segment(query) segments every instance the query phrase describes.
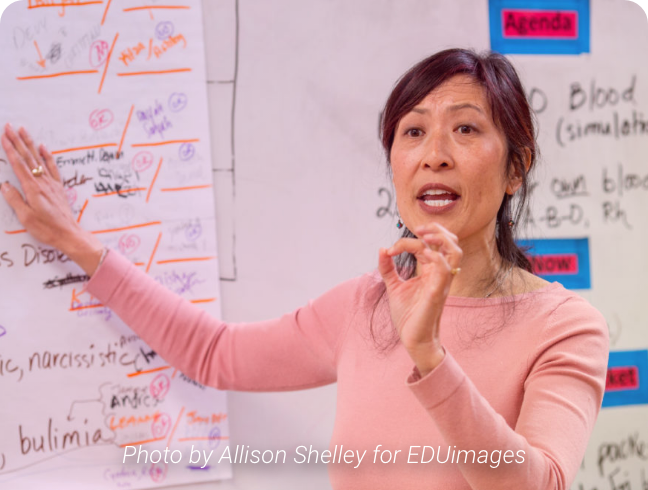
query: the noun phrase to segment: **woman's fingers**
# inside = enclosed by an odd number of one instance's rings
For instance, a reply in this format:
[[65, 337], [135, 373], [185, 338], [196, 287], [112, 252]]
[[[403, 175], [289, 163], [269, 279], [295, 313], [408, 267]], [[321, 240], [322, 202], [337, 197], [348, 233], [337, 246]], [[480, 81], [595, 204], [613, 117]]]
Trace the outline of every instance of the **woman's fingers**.
[[463, 251], [459, 246], [457, 236], [438, 223], [432, 224], [416, 228], [415, 232], [419, 238], [400, 238], [389, 250], [381, 249], [379, 255], [379, 270], [387, 288], [388, 292], [408, 281], [403, 281], [398, 274], [393, 262], [393, 257], [405, 252], [415, 255], [419, 267], [418, 275], [425, 277], [433, 278], [432, 284], [443, 284], [443, 288], [448, 288], [454, 276], [451, 272], [453, 268], [459, 268], [463, 255]]
[[424, 261], [422, 254], [427, 247], [420, 240], [412, 238], [401, 238], [393, 246], [387, 249], [381, 248], [379, 252], [379, 271], [385, 283], [388, 292], [390, 292], [400, 284], [404, 282], [395, 267], [393, 257], [405, 252], [411, 253], [416, 255], [418, 261]]
[[52, 156], [42, 143], [37, 149], [32, 138], [26, 130], [21, 127], [18, 132], [14, 131], [10, 124], [6, 124], [2, 145], [9, 158], [11, 163], [23, 186], [26, 182], [20, 179], [27, 179], [38, 176], [33, 175], [32, 170], [41, 166], [43, 169], [43, 173], [40, 177], [46, 174], [52, 176], [56, 181], [61, 182], [61, 177], [55, 162]]
[[452, 238], [444, 234], [427, 234], [420, 237], [424, 242], [438, 245], [438, 251], [454, 263], [456, 262], [460, 262], [463, 255], [462, 249], [459, 246]]
[[42, 143], [39, 147], [39, 151], [42, 158], [50, 174], [58, 182], [63, 183], [57, 166], [51, 154]]
[[453, 240], [458, 243], [458, 237], [453, 233], [439, 223], [435, 222], [427, 225], [419, 226], [413, 231], [419, 236], [426, 234], [439, 232], [443, 233], [447, 236]]
[[19, 191], [13, 186], [6, 182], [1, 185], [0, 190], [5, 200], [15, 213], [19, 221], [23, 224], [28, 212], [29, 208]]
[[387, 251], [389, 255], [394, 256], [406, 252], [415, 255], [419, 264], [425, 264], [438, 261], [437, 256], [444, 254], [444, 238], [440, 236], [435, 236], [429, 235], [425, 240], [412, 238], [403, 238], [399, 240]]
[[421, 240], [427, 243], [438, 245], [438, 250], [447, 260], [451, 267], [458, 267], [463, 256], [463, 252], [458, 243], [458, 237], [454, 234], [438, 223], [431, 223], [433, 224], [417, 227], [416, 231]]
[[33, 141], [31, 137], [24, 128], [21, 127], [18, 132], [18, 135], [22, 143], [27, 150], [28, 151], [31, 163], [35, 165], [31, 168], [37, 168], [38, 166], [42, 166], [45, 174], [50, 174], [48, 167], [45, 164], [40, 154], [37, 150]]
[[30, 153], [22, 139], [10, 125], [5, 126], [5, 133], [9, 139], [14, 148], [16, 153], [18, 154], [24, 165], [26, 165], [28, 170], [31, 172], [31, 169], [38, 168], [38, 163], [34, 159]]
[[379, 261], [378, 268], [388, 291], [390, 291], [399, 284], [402, 280], [398, 274], [391, 255], [389, 255], [387, 249], [381, 248], [379, 250]]
[[9, 162], [23, 189], [25, 189], [32, 178], [31, 171], [29, 170], [6, 133], [5, 133], [0, 136], [0, 141], [9, 161]]
[[[431, 264], [436, 264], [449, 272], [454, 268], [459, 267], [462, 259], [463, 253], [457, 242], [456, 236], [440, 225], [436, 224], [417, 228], [419, 238], [403, 238], [399, 240], [390, 248], [385, 253], [391, 257], [398, 255], [405, 252], [415, 255], [419, 264], [423, 266]], [[391, 284], [397, 284], [392, 279]]]
[[413, 254], [420, 254], [426, 246], [419, 239], [411, 238], [401, 238], [391, 247], [387, 249], [387, 253], [391, 256], [395, 256], [400, 254], [406, 252]]
[[443, 267], [449, 271], [453, 268], [452, 267], [449, 262], [450, 258], [446, 255], [440, 252], [437, 253], [429, 249], [424, 250], [424, 254], [427, 258], [429, 263], [440, 263]]

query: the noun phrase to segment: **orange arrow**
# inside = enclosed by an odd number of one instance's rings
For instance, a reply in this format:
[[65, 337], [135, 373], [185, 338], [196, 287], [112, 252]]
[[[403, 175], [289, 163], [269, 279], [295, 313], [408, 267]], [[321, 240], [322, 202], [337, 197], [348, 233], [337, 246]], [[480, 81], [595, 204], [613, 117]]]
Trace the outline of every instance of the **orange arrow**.
[[43, 68], [45, 68], [46, 59], [43, 59], [37, 43], [34, 39], [34, 44], [38, 53], [40, 60], [36, 62]]

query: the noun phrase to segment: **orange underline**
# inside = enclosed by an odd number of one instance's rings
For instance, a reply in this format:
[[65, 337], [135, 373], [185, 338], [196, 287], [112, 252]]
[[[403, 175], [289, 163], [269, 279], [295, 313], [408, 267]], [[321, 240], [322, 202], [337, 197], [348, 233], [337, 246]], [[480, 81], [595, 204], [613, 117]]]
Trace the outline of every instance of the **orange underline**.
[[142, 262], [138, 262], [133, 265], [139, 266], [143, 266], [146, 265]]
[[98, 70], [87, 70], [83, 71], [75, 71], [56, 73], [54, 74], [40, 75], [21, 77], [17, 77], [17, 80], [24, 80], [37, 79], [50, 78], [70, 75], [83, 74], [93, 74], [98, 73]]
[[145, 223], [141, 224], [128, 226], [124, 227], [110, 229], [93, 231], [90, 233], [96, 234], [113, 232], [133, 229], [143, 227], [155, 225], [162, 225], [161, 221], [155, 221], [153, 222]]
[[203, 440], [227, 440], [230, 438], [227, 436], [208, 436], [206, 437], [193, 437], [179, 438], [177, 442], [190, 441], [196, 440], [194, 441]]
[[186, 139], [184, 140], [172, 140], [154, 143], [133, 144], [130, 146], [134, 148], [137, 147], [149, 147], [166, 145], [171, 144], [193, 143], [201, 141], [198, 139]]
[[154, 75], [174, 73], [189, 72], [193, 70], [190, 68], [183, 68], [179, 69], [163, 70], [157, 71], [153, 71], [131, 72], [117, 73], [118, 76], [125, 76], [148, 75]]
[[104, 68], [98, 92], [100, 95], [103, 85], [107, 72], [108, 68], [115, 45], [119, 35], [119, 33], [116, 33], [116, 34], [110, 49], [108, 55]]
[[145, 374], [153, 373], [171, 368], [171, 366], [163, 366], [161, 367], [149, 370], [136, 372], [127, 374], [127, 377], [133, 377]]
[[145, 270], [146, 273], [148, 273], [150, 269], [152, 263], [160, 241], [162, 236], [162, 232], [160, 232], [157, 239], [153, 250], [149, 259], [149, 261]]
[[188, 258], [172, 259], [157, 261], [156, 264], [160, 264], [175, 263], [179, 262], [200, 261], [204, 261], [211, 260], [217, 258], [214, 256], [212, 257], [206, 257]]
[[107, 6], [106, 6], [102, 19], [101, 24], [103, 27], [106, 17], [108, 11], [112, 0], [108, 0]]
[[28, 5], [28, 9], [40, 8], [49, 7], [68, 7], [83, 6], [99, 4], [103, 4], [103, 0], [99, 1], [90, 1], [79, 3], [74, 4], [62, 3], [55, 4], [39, 5]]
[[140, 7], [136, 7], [126, 8], [122, 10], [125, 12], [152, 9], [190, 9], [190, 7], [188, 6], [142, 6]]
[[94, 305], [90, 305], [75, 307], [70, 307], [69, 311], [76, 311], [85, 309], [103, 307], [104, 305], [102, 304], [92, 304]]
[[185, 187], [171, 188], [163, 188], [159, 190], [166, 192], [169, 191], [180, 191], [196, 189], [201, 189], [210, 188], [213, 186], [210, 184], [206, 185], [190, 186]]
[[52, 155], [64, 153], [69, 152], [85, 150], [101, 148], [116, 146], [118, 145], [115, 143], [109, 143], [107, 144], [95, 145], [91, 146], [79, 147], [53, 151], [51, 153]]
[[129, 126], [132, 115], [134, 109], [134, 105], [132, 105], [130, 110], [129, 113], [126, 124], [124, 128], [117, 152], [116, 157], [119, 158], [127, 130]]
[[143, 187], [139, 188], [121, 189], [118, 191], [114, 191], [102, 194], [93, 194], [92, 197], [102, 197], [119, 194], [124, 194], [128, 192], [135, 191], [140, 191], [147, 190], [147, 188]]
[[173, 378], [171, 379], [175, 378], [176, 374], [177, 374], [178, 370], [176, 367], [173, 373], [171, 378]]
[[150, 194], [156, 181], [158, 174], [160, 170], [163, 159], [163, 157], [161, 157], [157, 168], [150, 186], [149, 185], [149, 190], [147, 194], [146, 201], [148, 204], [149, 200]]
[[141, 445], [147, 443], [159, 441], [164, 439], [164, 437], [160, 437], [162, 438], [157, 438], [140, 441], [133, 442], [120, 445], [120, 447], [133, 446]]
[[167, 443], [167, 447], [169, 447], [173, 436], [183, 413], [185, 409], [184, 405], [178, 415], [176, 422], [169, 436]]
[[77, 223], [79, 223], [84, 212], [88, 204], [89, 200], [87, 199], [86, 198], [85, 202], [80, 211], [77, 219]]
[[26, 229], [23, 229], [21, 230], [5, 231], [6, 234], [15, 234], [26, 233]]
[[205, 299], [201, 299], [191, 300], [190, 302], [195, 304], [196, 303], [206, 303], [215, 301], [218, 298], [207, 298]]

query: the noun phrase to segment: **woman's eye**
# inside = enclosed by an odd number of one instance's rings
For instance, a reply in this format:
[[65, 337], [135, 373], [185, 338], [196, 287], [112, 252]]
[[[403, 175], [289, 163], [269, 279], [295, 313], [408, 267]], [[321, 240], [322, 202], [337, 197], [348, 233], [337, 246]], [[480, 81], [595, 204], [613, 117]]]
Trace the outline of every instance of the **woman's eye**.
[[416, 128], [410, 128], [412, 129], [408, 129], [406, 132], [407, 135], [413, 137], [418, 137], [422, 135], [422, 131], [420, 129]]
[[475, 131], [473, 129], [471, 126], [465, 125], [461, 125], [463, 126], [459, 126], [458, 130], [460, 134], [469, 134]]

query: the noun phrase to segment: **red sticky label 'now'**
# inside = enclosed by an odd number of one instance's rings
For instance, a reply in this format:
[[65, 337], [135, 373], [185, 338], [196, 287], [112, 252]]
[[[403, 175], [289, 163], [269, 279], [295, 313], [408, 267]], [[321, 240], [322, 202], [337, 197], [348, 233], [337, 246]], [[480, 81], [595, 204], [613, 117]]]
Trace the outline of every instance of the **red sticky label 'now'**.
[[578, 256], [575, 254], [557, 254], [555, 255], [546, 255], [528, 256], [528, 257], [532, 264], [534, 274], [540, 275], [557, 274], [578, 274]]
[[607, 372], [606, 387], [606, 391], [613, 391], [635, 389], [639, 388], [639, 381], [638, 368], [635, 366], [629, 366], [625, 367], [618, 367], [608, 368]]
[[521, 9], [502, 9], [503, 38], [513, 38], [578, 39], [578, 13], [574, 11], [523, 10]]

